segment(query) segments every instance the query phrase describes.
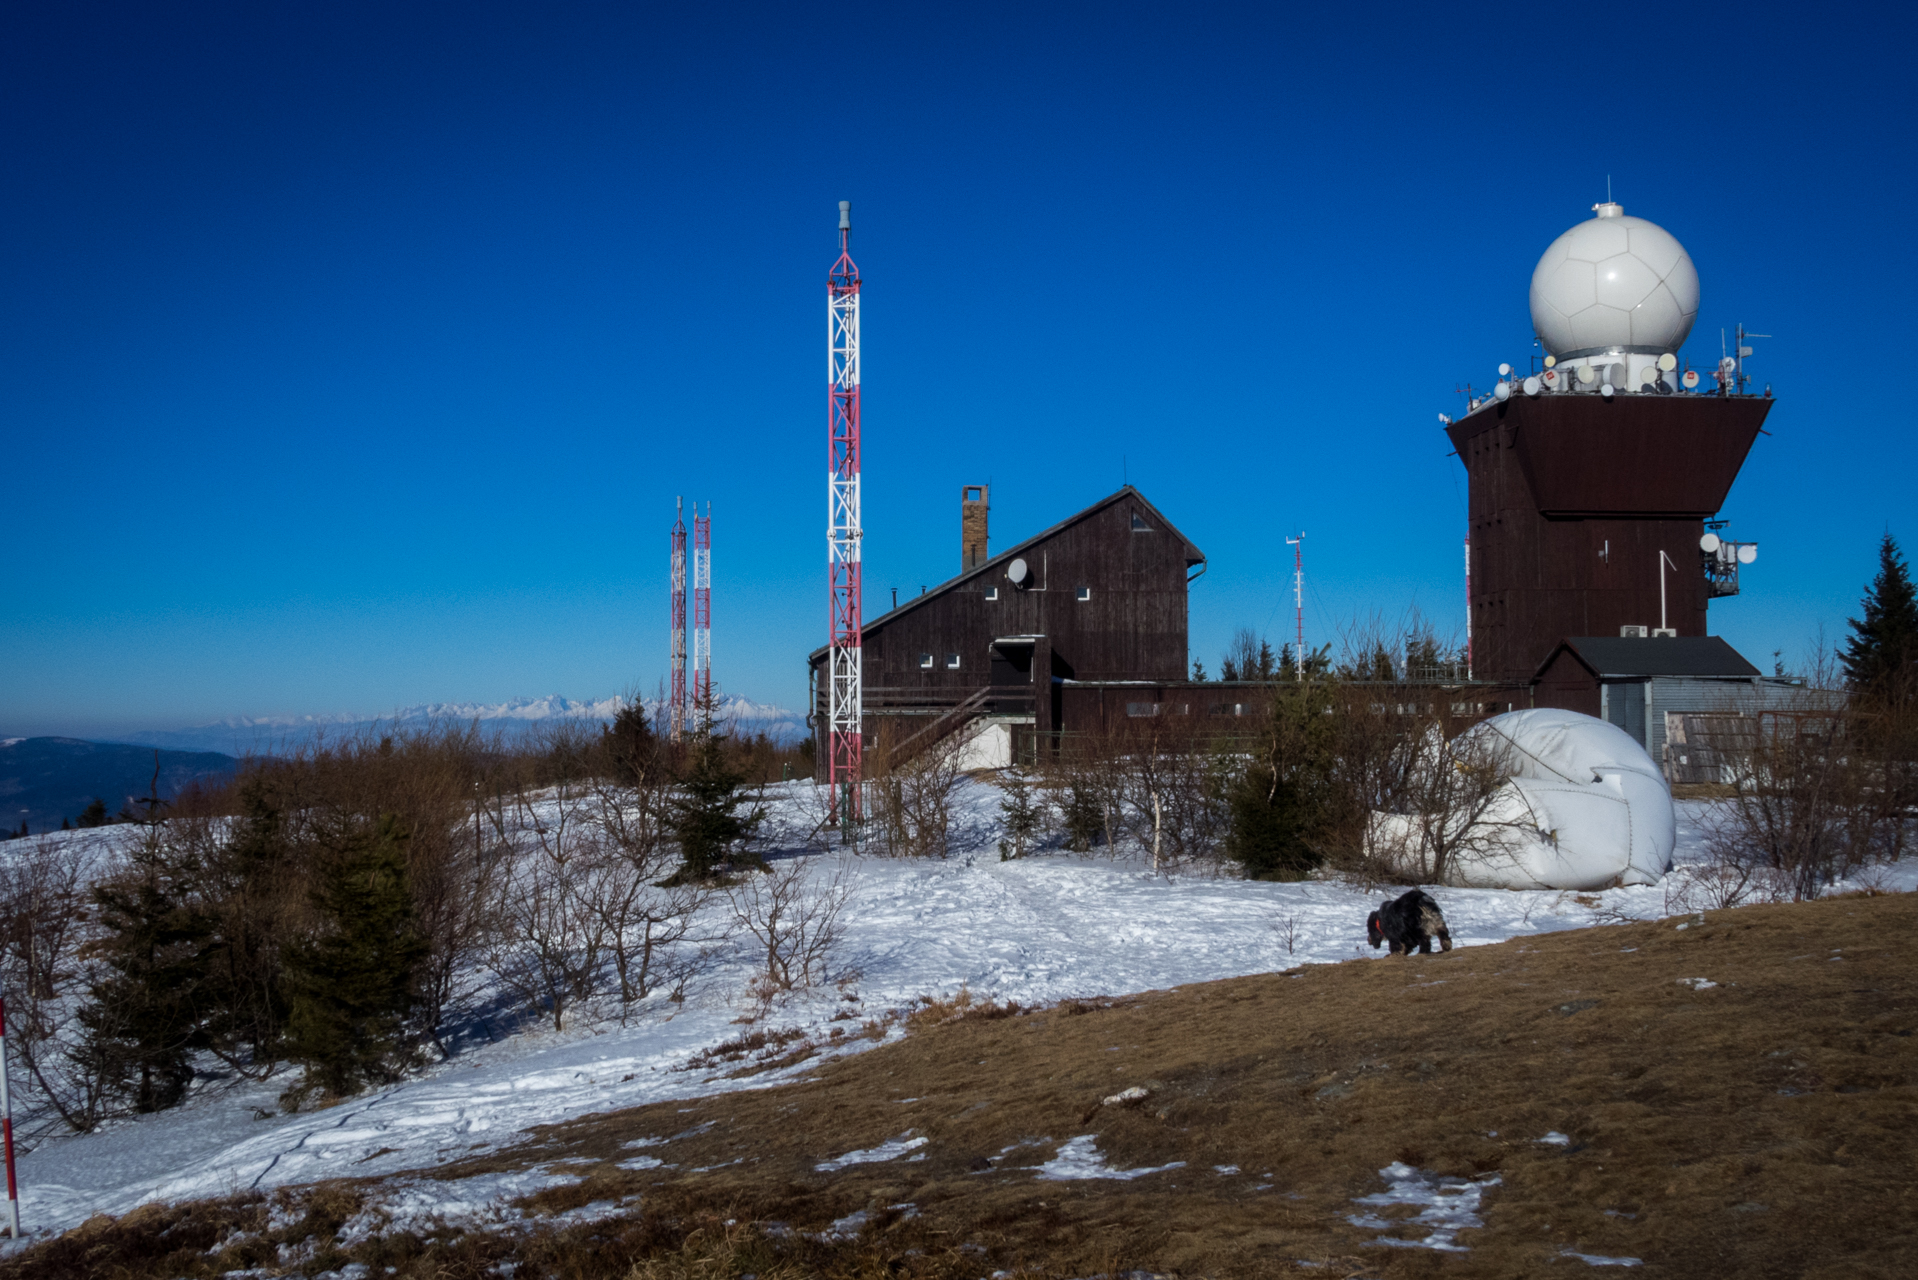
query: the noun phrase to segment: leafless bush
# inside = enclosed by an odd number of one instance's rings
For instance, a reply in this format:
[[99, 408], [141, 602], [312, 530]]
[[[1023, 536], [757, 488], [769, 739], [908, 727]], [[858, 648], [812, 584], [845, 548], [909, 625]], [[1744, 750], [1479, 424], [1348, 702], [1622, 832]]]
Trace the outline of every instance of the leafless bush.
[[588, 835], [583, 781], [564, 779], [548, 792], [516, 796], [518, 848], [506, 856], [495, 886], [486, 964], [528, 1006], [545, 1010], [556, 1030], [563, 1029], [566, 1010], [594, 995], [609, 942], [609, 929], [592, 902], [607, 862]]
[[1218, 861], [1231, 822], [1225, 794], [1233, 769], [1240, 763], [1225, 744], [1197, 727], [1152, 724], [1137, 731], [1121, 735], [1113, 767], [1119, 793], [1118, 819], [1127, 833], [1151, 854], [1153, 869]]
[[105, 1094], [76, 1060], [68, 1004], [84, 978], [80, 949], [85, 936], [85, 874], [94, 857], [94, 838], [40, 836], [9, 843], [7, 860], [0, 867], [0, 980], [8, 997], [6, 1049], [27, 1078], [20, 1080], [74, 1130], [89, 1131], [101, 1120]]
[[787, 991], [810, 987], [830, 980], [831, 957], [841, 938], [841, 916], [854, 891], [844, 864], [823, 882], [815, 874], [810, 860], [791, 859], [778, 864], [770, 871], [748, 875], [726, 889], [735, 922], [754, 943], [762, 965], [760, 976], [767, 991]]
[[1066, 737], [1052, 756], [1042, 759], [1045, 779], [1056, 798], [1068, 849], [1085, 854], [1102, 842], [1108, 855], [1116, 855], [1123, 795], [1120, 772], [1113, 766], [1118, 754], [1111, 735], [1099, 733], [1078, 733]]
[[1501, 793], [1511, 775], [1501, 739], [1489, 733], [1465, 734], [1447, 740], [1440, 725], [1429, 718], [1403, 727], [1397, 740], [1384, 755], [1389, 762], [1378, 799], [1381, 803], [1368, 822], [1365, 834], [1364, 860], [1383, 878], [1412, 883], [1444, 883], [1463, 867], [1492, 864], [1509, 857], [1513, 838], [1530, 838], [1531, 829], [1524, 816], [1505, 804]]
[[1269, 925], [1289, 955], [1295, 954], [1296, 948], [1299, 938], [1299, 923], [1297, 917], [1291, 914], [1275, 918]]
[[955, 798], [963, 777], [960, 767], [965, 735], [954, 733], [908, 755], [892, 743], [891, 727], [881, 731], [872, 779], [866, 784], [866, 798], [871, 810], [872, 829], [871, 850], [897, 857], [947, 857], [950, 851]]
[[696, 922], [714, 891], [700, 882], [661, 885], [679, 859], [670, 831], [671, 780], [662, 760], [628, 769], [620, 782], [594, 781], [588, 803], [592, 825], [583, 838], [589, 850], [580, 898], [602, 927], [617, 978], [619, 1000], [625, 1008], [663, 988], [678, 995], [709, 954], [705, 947], [721, 939], [697, 933]]
[[1795, 899], [1815, 898], [1832, 883], [1872, 863], [1897, 859], [1908, 844], [1912, 822], [1908, 731], [1900, 721], [1913, 713], [1909, 708], [1860, 705], [1832, 695], [1807, 694], [1803, 706], [1740, 718], [1735, 749], [1737, 780], [1731, 796], [1715, 804], [1706, 823], [1707, 850], [1714, 866], [1780, 878]]

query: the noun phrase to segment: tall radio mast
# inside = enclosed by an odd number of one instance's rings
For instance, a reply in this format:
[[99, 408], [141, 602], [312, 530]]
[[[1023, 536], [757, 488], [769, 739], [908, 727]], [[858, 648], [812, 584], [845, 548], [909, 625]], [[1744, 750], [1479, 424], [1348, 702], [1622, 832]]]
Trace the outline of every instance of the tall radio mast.
[[683, 498], [677, 500], [676, 521], [670, 534], [671, 557], [671, 641], [669, 707], [671, 737], [674, 742], [680, 741], [685, 723], [686, 689], [686, 531], [683, 519]]
[[710, 605], [711, 575], [711, 517], [709, 500], [706, 515], [701, 517], [695, 504], [693, 568], [692, 704], [706, 714], [710, 714], [711, 690], [711, 628]]
[[1302, 546], [1305, 535], [1302, 531], [1296, 538], [1288, 537], [1285, 542], [1295, 548], [1295, 562], [1294, 585], [1296, 622], [1295, 678], [1303, 680], [1304, 638], [1302, 584], [1303, 580], [1302, 557]]
[[850, 201], [839, 201], [840, 256], [829, 273], [829, 517], [828, 540], [830, 612], [829, 657], [829, 780], [837, 799], [842, 829], [849, 832], [860, 816], [859, 785], [862, 774], [862, 596], [860, 474], [859, 272], [849, 255]]

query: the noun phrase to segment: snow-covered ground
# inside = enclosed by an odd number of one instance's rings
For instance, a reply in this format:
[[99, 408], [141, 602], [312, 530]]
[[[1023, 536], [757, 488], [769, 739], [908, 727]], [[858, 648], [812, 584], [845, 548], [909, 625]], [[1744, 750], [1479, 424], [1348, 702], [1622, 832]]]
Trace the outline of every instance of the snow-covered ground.
[[[1031, 1004], [1141, 991], [1318, 963], [1376, 957], [1365, 944], [1364, 917], [1380, 897], [1340, 882], [1258, 883], [1207, 873], [1153, 874], [1137, 859], [1048, 852], [1010, 863], [997, 860], [997, 788], [970, 782], [963, 797], [963, 854], [938, 862], [900, 861], [839, 852], [806, 855], [822, 877], [845, 871], [854, 887], [835, 968], [856, 974], [857, 1007], [833, 984], [776, 1005], [762, 1026], [800, 1028], [824, 1043], [835, 1013], [852, 1006], [867, 1017], [967, 987], [974, 997]], [[514, 1141], [528, 1127], [589, 1113], [771, 1084], [812, 1070], [813, 1062], [735, 1082], [721, 1077], [734, 1063], [689, 1070], [694, 1055], [739, 1036], [752, 966], [743, 952], [719, 964], [682, 1004], [651, 1000], [626, 1022], [586, 1010], [562, 1034], [536, 1023], [495, 1043], [463, 1050], [420, 1076], [319, 1112], [284, 1116], [274, 1103], [287, 1078], [205, 1088], [179, 1109], [81, 1135], [45, 1136], [19, 1160], [23, 1223], [35, 1237], [64, 1230], [97, 1213], [121, 1214], [147, 1201], [203, 1197], [340, 1176], [389, 1174]], [[1590, 894], [1437, 889], [1457, 944], [1469, 946], [1624, 917], [1657, 918], [1683, 909], [1671, 892], [1700, 857], [1699, 806], [1680, 805], [1679, 868], [1665, 884]], [[1873, 876], [1884, 888], [1918, 888], [1918, 862], [1908, 860]], [[482, 1190], [435, 1182], [435, 1206], [451, 1213]], [[805, 784], [792, 784], [784, 801], [788, 831], [804, 828]], [[506, 1180], [490, 1193], [497, 1199], [519, 1194]], [[838, 1052], [859, 1052], [873, 1042], [859, 1039]]]

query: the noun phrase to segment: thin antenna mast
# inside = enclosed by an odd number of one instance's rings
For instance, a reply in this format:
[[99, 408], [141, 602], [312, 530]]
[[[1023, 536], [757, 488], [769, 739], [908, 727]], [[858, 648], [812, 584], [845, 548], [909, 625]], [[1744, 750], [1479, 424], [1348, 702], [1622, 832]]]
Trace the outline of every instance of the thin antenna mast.
[[676, 500], [676, 521], [670, 534], [671, 634], [669, 708], [671, 739], [676, 742], [681, 739], [685, 724], [686, 698], [686, 533], [683, 517], [683, 497]]
[[1473, 662], [1472, 607], [1471, 578], [1471, 541], [1468, 533], [1464, 540], [1464, 556], [1466, 609], [1466, 649], [1467, 665], [1466, 678], [1468, 682], [1472, 680]]
[[1302, 530], [1296, 538], [1287, 537], [1286, 542], [1295, 548], [1295, 562], [1294, 585], [1296, 622], [1295, 678], [1303, 680], [1304, 637], [1302, 585], [1303, 581], [1302, 546], [1305, 535]]
[[860, 817], [860, 785], [863, 765], [862, 594], [859, 321], [861, 278], [849, 254], [850, 201], [839, 201], [840, 254], [829, 274], [829, 516], [828, 539], [829, 581], [829, 782], [835, 794], [842, 830], [848, 836]]
[[711, 517], [709, 500], [706, 515], [700, 517], [696, 503], [694, 527], [692, 650], [692, 698], [694, 706], [710, 714], [711, 690]]

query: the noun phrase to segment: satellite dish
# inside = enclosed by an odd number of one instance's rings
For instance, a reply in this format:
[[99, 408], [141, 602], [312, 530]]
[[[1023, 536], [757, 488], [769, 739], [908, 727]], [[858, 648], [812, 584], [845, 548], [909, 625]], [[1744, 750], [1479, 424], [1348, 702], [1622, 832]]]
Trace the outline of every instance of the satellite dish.
[[1714, 532], [1707, 532], [1700, 537], [1699, 545], [1702, 552], [1709, 553], [1717, 553], [1722, 542]]
[[1534, 375], [1526, 378], [1523, 384], [1524, 391], [1528, 396], [1535, 397], [1539, 395], [1543, 387], [1542, 379], [1538, 376]]
[[1699, 382], [1699, 374], [1694, 370], [1688, 370], [1682, 375], [1681, 382], [1687, 390], [1695, 389]]
[[1614, 363], [1607, 366], [1604, 372], [1604, 381], [1615, 387], [1627, 386], [1626, 367], [1623, 363]]
[[1508, 363], [1501, 362], [1498, 367], [1498, 372], [1501, 378], [1509, 377], [1512, 371], [1512, 366]]
[[1676, 369], [1677, 361], [1675, 355], [1671, 353], [1664, 353], [1659, 356], [1656, 367], [1663, 372], [1670, 372]]
[[1600, 392], [1603, 397], [1609, 399], [1615, 394], [1615, 389], [1611, 382], [1608, 381], [1600, 386]]
[[1729, 356], [1722, 358], [1719, 367], [1724, 373], [1729, 374], [1735, 371], [1736, 367], [1736, 360]]
[[1509, 399], [1511, 394], [1511, 383], [1502, 380], [1495, 385], [1494, 396], [1498, 401], [1503, 402]]
[[1738, 545], [1737, 557], [1739, 563], [1747, 565], [1754, 563], [1757, 557], [1758, 551], [1757, 545], [1752, 543]]
[[1555, 368], [1557, 361], [1555, 356], [1547, 355], [1544, 359], [1544, 365], [1547, 370]]
[[1027, 585], [1030, 576], [1028, 563], [1022, 558], [1015, 558], [1007, 568], [1007, 577], [1015, 587], [1022, 589]]
[[1592, 384], [1598, 380], [1598, 373], [1595, 367], [1588, 363], [1583, 363], [1578, 366], [1577, 375], [1578, 381], [1583, 384]]
[[1658, 370], [1651, 366], [1645, 366], [1640, 371], [1638, 384], [1642, 387], [1650, 387], [1658, 381]]

